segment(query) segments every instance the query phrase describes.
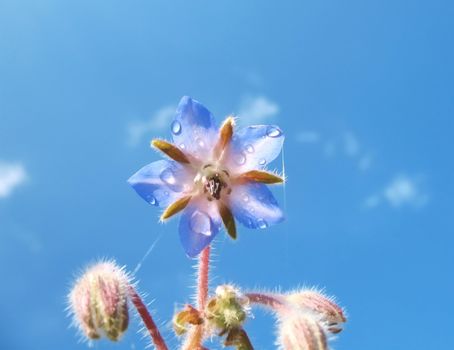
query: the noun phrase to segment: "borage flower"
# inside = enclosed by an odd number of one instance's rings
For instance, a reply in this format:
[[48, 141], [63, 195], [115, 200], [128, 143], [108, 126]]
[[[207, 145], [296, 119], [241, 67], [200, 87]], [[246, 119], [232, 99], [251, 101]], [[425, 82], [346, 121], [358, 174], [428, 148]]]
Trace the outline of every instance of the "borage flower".
[[223, 223], [227, 232], [233, 239], [237, 237], [235, 219], [248, 228], [262, 229], [282, 221], [283, 214], [271, 192], [265, 184], [283, 183], [283, 178], [263, 169], [280, 154], [285, 136], [277, 126], [267, 125], [251, 126], [234, 131], [234, 118], [228, 117], [218, 129], [211, 113], [199, 102], [188, 97], [183, 97], [178, 106], [175, 118], [170, 126], [174, 143], [158, 139], [152, 141], [153, 146], [167, 155], [171, 160], [159, 160], [144, 167], [132, 176], [128, 181], [140, 196], [151, 204], [165, 209], [161, 216], [161, 222], [183, 210], [179, 225], [179, 233], [182, 244], [187, 254], [192, 257], [198, 255], [215, 238]]

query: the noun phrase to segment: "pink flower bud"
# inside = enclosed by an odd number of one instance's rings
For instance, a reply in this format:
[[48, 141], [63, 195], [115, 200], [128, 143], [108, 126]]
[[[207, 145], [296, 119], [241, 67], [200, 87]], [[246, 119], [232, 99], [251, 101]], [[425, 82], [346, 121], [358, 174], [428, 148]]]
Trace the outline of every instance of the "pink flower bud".
[[98, 339], [104, 335], [111, 340], [115, 341], [119, 340], [127, 328], [129, 320], [128, 305], [128, 291], [129, 279], [125, 272], [113, 262], [102, 262], [94, 265], [86, 270], [76, 282], [69, 295], [69, 307], [74, 317], [74, 323], [87, 338], [92, 339]]
[[282, 317], [281, 316], [278, 332], [278, 338], [277, 343], [282, 350], [327, 350], [327, 338], [322, 327], [315, 316], [309, 313], [301, 312], [296, 312], [289, 313]]
[[309, 310], [321, 315], [321, 321], [325, 323], [328, 330], [332, 333], [339, 333], [342, 329], [342, 323], [346, 322], [343, 310], [332, 299], [314, 290], [304, 290], [293, 293], [286, 296], [287, 302], [291, 305], [295, 305], [304, 310]]

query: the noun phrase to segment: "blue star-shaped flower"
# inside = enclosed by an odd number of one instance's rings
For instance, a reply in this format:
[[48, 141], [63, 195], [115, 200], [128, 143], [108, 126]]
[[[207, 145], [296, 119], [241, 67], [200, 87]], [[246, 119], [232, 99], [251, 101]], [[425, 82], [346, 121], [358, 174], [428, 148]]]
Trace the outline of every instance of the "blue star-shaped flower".
[[149, 203], [165, 209], [160, 220], [165, 220], [178, 212], [183, 210], [179, 226], [180, 239], [187, 254], [192, 257], [196, 256], [212, 241], [223, 225], [230, 236], [236, 239], [236, 228], [235, 219], [248, 228], [264, 228], [283, 221], [283, 214], [271, 192], [265, 184], [283, 183], [282, 177], [265, 170], [265, 167], [279, 155], [284, 141], [283, 132], [275, 125], [257, 125], [235, 130], [233, 117], [228, 117], [220, 127], [217, 126], [211, 113], [199, 102], [188, 97], [183, 97], [178, 106], [175, 118], [171, 125], [173, 144], [163, 140], [153, 140], [152, 144], [167, 155], [170, 159], [156, 161], [144, 167], [132, 176], [128, 181], [138, 194]]

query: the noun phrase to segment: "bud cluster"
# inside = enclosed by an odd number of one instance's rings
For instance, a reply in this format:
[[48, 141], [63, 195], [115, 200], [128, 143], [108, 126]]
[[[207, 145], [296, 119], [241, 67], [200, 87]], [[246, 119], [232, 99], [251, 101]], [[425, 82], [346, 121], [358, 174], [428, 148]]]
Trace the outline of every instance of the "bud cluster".
[[216, 288], [215, 296], [209, 300], [205, 310], [205, 315], [211, 327], [222, 333], [234, 328], [240, 328], [246, 319], [248, 311], [248, 299], [243, 296], [237, 289], [230, 285], [221, 285]]
[[98, 339], [104, 336], [113, 341], [118, 341], [126, 330], [128, 326], [129, 319], [128, 304], [128, 293], [129, 279], [125, 272], [113, 262], [102, 262], [94, 265], [86, 270], [75, 283], [69, 295], [69, 307], [74, 319], [74, 323], [87, 338], [91, 340]]

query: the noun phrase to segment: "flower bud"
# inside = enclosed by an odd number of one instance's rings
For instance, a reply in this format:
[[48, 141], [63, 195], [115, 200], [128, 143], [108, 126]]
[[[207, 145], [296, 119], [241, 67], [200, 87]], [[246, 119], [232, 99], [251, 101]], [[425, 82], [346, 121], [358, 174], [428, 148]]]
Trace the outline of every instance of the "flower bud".
[[327, 339], [322, 327], [315, 316], [309, 313], [296, 311], [288, 314], [281, 318], [278, 333], [278, 344], [281, 350], [327, 350]]
[[205, 310], [205, 316], [211, 326], [222, 333], [235, 328], [241, 328], [241, 327], [245, 320], [248, 312], [248, 300], [236, 289], [232, 286], [228, 285], [223, 285], [216, 288], [215, 296], [208, 303]]
[[87, 338], [92, 339], [100, 339], [103, 335], [113, 341], [118, 341], [126, 330], [128, 326], [129, 319], [128, 306], [128, 290], [129, 280], [125, 272], [113, 262], [100, 262], [85, 271], [81, 277], [77, 280], [69, 295], [69, 306], [74, 318], [74, 323]]
[[297, 305], [299, 308], [313, 311], [321, 316], [321, 321], [325, 323], [328, 330], [332, 333], [339, 333], [342, 329], [342, 323], [346, 322], [343, 310], [330, 298], [314, 290], [305, 290], [293, 293], [286, 296], [286, 299], [289, 304]]

